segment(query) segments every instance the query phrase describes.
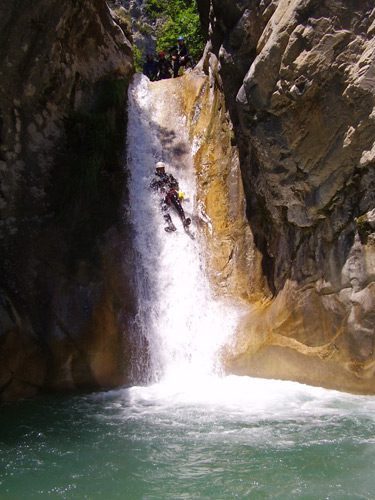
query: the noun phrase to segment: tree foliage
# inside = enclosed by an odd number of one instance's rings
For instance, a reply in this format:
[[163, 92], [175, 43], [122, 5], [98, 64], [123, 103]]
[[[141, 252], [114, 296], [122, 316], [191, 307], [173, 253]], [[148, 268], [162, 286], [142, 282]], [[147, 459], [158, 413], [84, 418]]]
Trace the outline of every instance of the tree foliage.
[[176, 41], [179, 36], [184, 36], [189, 48], [190, 53], [195, 60], [199, 59], [203, 51], [204, 45], [199, 16], [195, 0], [147, 0], [145, 8], [148, 15], [152, 20], [161, 19], [157, 33], [157, 50], [167, 50], [176, 45]]

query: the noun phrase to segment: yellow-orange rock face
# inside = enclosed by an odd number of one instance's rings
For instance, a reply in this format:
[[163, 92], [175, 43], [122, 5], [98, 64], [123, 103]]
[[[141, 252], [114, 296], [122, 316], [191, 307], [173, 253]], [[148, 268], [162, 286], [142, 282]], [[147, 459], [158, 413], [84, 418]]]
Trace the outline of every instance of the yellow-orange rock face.
[[181, 98], [186, 116], [191, 141], [193, 145], [193, 157], [197, 174], [198, 188], [197, 220], [200, 224], [205, 237], [204, 243], [211, 280], [218, 294], [246, 301], [263, 299], [266, 286], [261, 269], [261, 257], [255, 248], [251, 231], [247, 222], [245, 212], [246, 206], [239, 165], [238, 150], [232, 143], [234, 139], [231, 123], [226, 110], [224, 99], [222, 94], [209, 78], [192, 72], [181, 79]]

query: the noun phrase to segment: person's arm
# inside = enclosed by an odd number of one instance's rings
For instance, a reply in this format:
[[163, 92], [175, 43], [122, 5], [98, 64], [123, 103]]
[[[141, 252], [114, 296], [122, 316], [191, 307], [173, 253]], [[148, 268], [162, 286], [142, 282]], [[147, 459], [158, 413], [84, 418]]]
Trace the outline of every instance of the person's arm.
[[179, 54], [180, 58], [185, 59], [189, 57], [189, 52], [187, 47], [186, 44], [180, 49]]
[[170, 186], [171, 187], [175, 188], [178, 192], [179, 188], [179, 184], [176, 178], [171, 174], [169, 174], [169, 177], [168, 182]]
[[154, 190], [157, 190], [159, 187], [159, 183], [158, 179], [153, 179], [150, 184], [150, 188]]

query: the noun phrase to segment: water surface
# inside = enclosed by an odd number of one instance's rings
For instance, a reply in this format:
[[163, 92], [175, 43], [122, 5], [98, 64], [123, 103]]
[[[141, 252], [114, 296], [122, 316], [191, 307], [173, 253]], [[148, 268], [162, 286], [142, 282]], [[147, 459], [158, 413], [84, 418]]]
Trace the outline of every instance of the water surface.
[[40, 399], [3, 407], [0, 416], [0, 498], [86, 498], [163, 499], [293, 498], [366, 499], [375, 498], [375, 437], [374, 398], [354, 396], [288, 382], [270, 381], [233, 377], [221, 379], [213, 377], [201, 383], [179, 388], [170, 383], [83, 396]]

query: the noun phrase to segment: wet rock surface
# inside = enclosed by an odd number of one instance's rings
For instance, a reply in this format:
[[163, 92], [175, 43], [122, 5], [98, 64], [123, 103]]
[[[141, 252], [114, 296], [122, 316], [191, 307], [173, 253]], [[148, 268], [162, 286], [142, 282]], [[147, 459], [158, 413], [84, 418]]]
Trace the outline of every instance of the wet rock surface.
[[194, 221], [204, 238], [203, 244], [212, 283], [216, 292], [219, 296], [239, 298], [244, 301], [261, 299], [267, 286], [262, 274], [261, 263], [261, 255], [254, 245], [253, 236], [246, 219], [244, 194], [239, 165], [238, 149], [233, 146], [233, 128], [225, 104], [223, 95], [207, 76], [198, 72], [192, 72], [179, 79], [181, 96], [187, 121], [187, 126], [193, 147], [193, 153], [198, 187], [197, 194], [198, 204]]
[[25, 6], [21, 1], [3, 3], [0, 7], [0, 217], [0, 360], [0, 399], [8, 400], [35, 394], [42, 388], [79, 388], [113, 386], [124, 380], [123, 359], [126, 364], [126, 346], [122, 345], [122, 334], [127, 325], [121, 319], [132, 306], [131, 288], [122, 286], [130, 280], [119, 261], [119, 253], [131, 254], [127, 227], [114, 226], [115, 221], [121, 221], [125, 177], [121, 163], [125, 123], [126, 89], [133, 70], [130, 42], [114, 19], [104, 1], [53, 1], [37, 0]]
[[262, 253], [262, 268], [272, 295], [264, 294], [265, 301], [250, 312], [227, 359], [228, 371], [264, 376], [288, 378], [356, 392], [375, 392], [374, 237], [373, 223], [375, 168], [374, 144], [375, 130], [374, 6], [371, 1], [353, 2], [298, 0], [228, 1], [212, 0], [208, 10], [206, 2], [200, 2], [204, 22], [210, 24], [208, 45], [202, 65], [211, 75], [213, 84], [222, 88], [233, 125], [236, 144], [238, 148], [247, 205], [247, 216], [257, 249]]

